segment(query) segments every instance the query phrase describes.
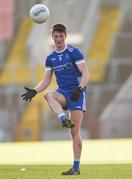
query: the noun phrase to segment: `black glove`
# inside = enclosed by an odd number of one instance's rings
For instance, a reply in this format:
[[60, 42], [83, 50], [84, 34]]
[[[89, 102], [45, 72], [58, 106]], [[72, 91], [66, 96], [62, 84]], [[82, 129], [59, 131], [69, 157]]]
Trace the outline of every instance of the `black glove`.
[[75, 89], [76, 90], [72, 92], [71, 99], [73, 101], [77, 101], [79, 97], [84, 89], [80, 87], [78, 87]]
[[26, 93], [21, 95], [21, 97], [24, 99], [22, 100], [29, 101], [27, 100], [31, 101], [33, 97], [37, 94], [36, 90], [27, 88], [28, 87], [23, 87], [28, 91]]

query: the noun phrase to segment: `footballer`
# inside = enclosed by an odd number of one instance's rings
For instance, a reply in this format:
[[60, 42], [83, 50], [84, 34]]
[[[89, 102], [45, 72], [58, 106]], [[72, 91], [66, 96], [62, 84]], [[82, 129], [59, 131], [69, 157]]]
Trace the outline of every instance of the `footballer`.
[[[34, 96], [43, 91], [49, 86], [54, 72], [58, 87], [54, 90], [49, 90], [44, 96], [44, 97], [52, 111], [56, 114], [61, 123], [63, 127], [69, 128], [71, 135], [73, 146], [73, 151], [74, 159], [72, 167], [68, 170], [62, 173], [62, 175], [80, 175], [80, 162], [82, 147], [82, 141], [80, 131], [81, 126], [84, 114], [86, 110], [86, 87], [88, 83], [89, 77], [89, 71], [82, 52], [77, 48], [76, 48], [71, 45], [66, 43], [67, 32], [65, 24], [54, 24], [51, 28], [51, 35], [55, 45], [55, 49], [48, 55], [45, 61], [45, 73], [42, 80], [39, 83], [34, 89], [25, 88], [27, 92], [22, 95], [23, 100], [27, 101], [31, 101]], [[69, 118], [66, 114], [64, 110], [68, 110], [69, 114]]]

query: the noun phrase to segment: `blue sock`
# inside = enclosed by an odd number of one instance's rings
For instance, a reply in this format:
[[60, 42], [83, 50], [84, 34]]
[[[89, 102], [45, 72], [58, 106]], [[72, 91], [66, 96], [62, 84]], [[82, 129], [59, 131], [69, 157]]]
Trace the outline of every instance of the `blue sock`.
[[80, 160], [75, 160], [72, 168], [75, 170], [79, 170]]
[[67, 117], [65, 113], [63, 113], [59, 115], [58, 118], [60, 121], [64, 121], [68, 118]]

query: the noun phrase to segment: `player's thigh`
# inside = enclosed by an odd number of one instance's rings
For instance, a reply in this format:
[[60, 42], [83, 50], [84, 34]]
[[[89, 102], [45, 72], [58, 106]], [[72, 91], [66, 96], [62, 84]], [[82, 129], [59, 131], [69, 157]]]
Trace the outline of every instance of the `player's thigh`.
[[80, 130], [83, 118], [84, 114], [84, 112], [79, 110], [72, 110], [74, 111], [70, 111], [70, 117], [71, 121], [75, 124], [75, 126], [72, 130], [71, 128], [71, 133], [72, 135], [79, 134], [80, 134]]
[[[55, 90], [50, 90], [45, 94], [45, 98], [49, 99], [48, 98], [51, 99], [51, 98], [57, 100], [62, 106], [66, 106], [66, 98], [63, 95]], [[47, 97], [49, 97], [47, 98]]]

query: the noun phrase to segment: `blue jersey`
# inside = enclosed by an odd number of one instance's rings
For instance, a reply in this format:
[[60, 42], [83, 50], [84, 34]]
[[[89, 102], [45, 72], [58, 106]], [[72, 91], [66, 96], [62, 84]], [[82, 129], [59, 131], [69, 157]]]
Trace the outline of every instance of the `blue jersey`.
[[66, 90], [73, 89], [77, 87], [78, 86], [82, 75], [77, 66], [77, 64], [85, 62], [83, 54], [81, 53], [79, 49], [75, 48], [72, 46], [68, 44], [64, 50], [60, 51], [54, 51], [49, 54], [46, 59], [45, 66], [46, 66], [46, 70], [53, 70], [55, 74], [58, 86], [58, 88]]

